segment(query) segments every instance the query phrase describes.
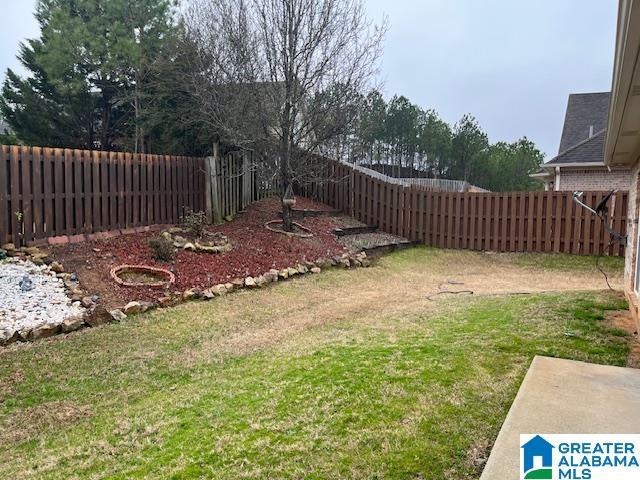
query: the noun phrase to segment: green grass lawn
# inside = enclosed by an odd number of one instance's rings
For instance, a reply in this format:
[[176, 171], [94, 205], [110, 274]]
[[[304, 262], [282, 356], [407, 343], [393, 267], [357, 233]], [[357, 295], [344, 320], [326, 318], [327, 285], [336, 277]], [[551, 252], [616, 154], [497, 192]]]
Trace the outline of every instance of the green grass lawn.
[[598, 260], [600, 267], [606, 271], [614, 272], [623, 270], [624, 266], [624, 257], [614, 256], [602, 256], [598, 258], [597, 256], [581, 256], [565, 254], [551, 254], [543, 255], [528, 253], [511, 254], [514, 258], [514, 264], [524, 266], [535, 266], [541, 268], [553, 270], [566, 270], [568, 269], [576, 271], [593, 270]]
[[629, 339], [623, 332], [610, 328], [604, 318], [608, 310], [625, 309], [625, 302], [614, 293], [573, 293], [466, 298], [429, 302], [423, 299], [395, 303], [404, 273], [426, 257], [436, 264], [442, 253], [420, 250], [389, 255], [374, 268], [352, 272], [334, 271], [295, 280], [269, 289], [236, 294], [207, 303], [194, 303], [129, 319], [122, 323], [10, 349], [0, 353], [0, 478], [158, 479], [321, 478], [476, 479], [533, 356], [546, 355], [614, 365], [625, 365]]

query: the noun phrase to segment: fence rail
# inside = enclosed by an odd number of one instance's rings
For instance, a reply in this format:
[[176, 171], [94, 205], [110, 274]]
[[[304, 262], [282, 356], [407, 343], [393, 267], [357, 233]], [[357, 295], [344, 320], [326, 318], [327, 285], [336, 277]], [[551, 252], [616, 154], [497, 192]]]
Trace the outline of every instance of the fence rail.
[[[508, 252], [559, 252], [590, 255], [603, 254], [624, 256], [624, 247], [616, 242], [611, 243], [601, 219], [575, 203], [570, 192], [520, 192], [498, 193], [443, 192], [427, 191], [386, 182], [343, 164], [331, 161], [328, 167], [328, 177], [335, 180], [315, 185], [307, 190], [312, 196], [369, 224], [376, 224], [384, 231], [437, 247]], [[614, 230], [624, 235], [626, 231], [626, 218], [628, 202], [628, 192], [617, 192], [611, 200], [610, 213]], [[595, 205], [604, 197], [604, 192], [586, 192], [582, 198], [588, 205]]]
[[426, 178], [402, 178], [399, 180], [403, 181], [405, 186], [410, 186], [426, 190], [456, 192], [489, 192], [486, 190], [461, 180], [436, 179]]
[[[53, 236], [86, 234], [157, 224], [179, 223], [187, 210], [205, 210], [220, 217], [237, 214], [251, 202], [277, 192], [277, 182], [260, 172], [246, 151], [205, 158], [129, 154], [123, 153], [0, 145], [0, 243], [12, 242], [18, 245], [37, 243]], [[562, 252], [566, 253], [624, 255], [624, 246], [610, 242], [601, 220], [574, 202], [570, 193], [556, 192], [471, 193], [433, 191], [384, 180], [365, 171], [336, 161], [326, 160], [327, 176], [331, 181], [318, 182], [304, 187], [303, 192], [369, 224], [376, 224], [384, 231], [437, 247], [520, 252]], [[614, 230], [625, 235], [628, 192], [619, 192], [611, 199], [610, 212]], [[589, 192], [582, 199], [594, 206], [603, 198], [604, 192]]]
[[110, 152], [14, 146], [0, 146], [0, 239], [2, 243], [10, 241], [18, 245], [32, 243], [54, 236], [83, 234], [155, 224], [177, 223], [187, 209], [204, 210], [204, 179], [203, 173], [204, 163], [202, 158], [134, 154]]
[[488, 192], [486, 190], [462, 180], [437, 179], [433, 178], [421, 178], [393, 177], [377, 171], [368, 167], [347, 162], [341, 161], [340, 163], [348, 168], [385, 182], [405, 186], [414, 186], [426, 190], [440, 191], [463, 192], [471, 191], [476, 192]]

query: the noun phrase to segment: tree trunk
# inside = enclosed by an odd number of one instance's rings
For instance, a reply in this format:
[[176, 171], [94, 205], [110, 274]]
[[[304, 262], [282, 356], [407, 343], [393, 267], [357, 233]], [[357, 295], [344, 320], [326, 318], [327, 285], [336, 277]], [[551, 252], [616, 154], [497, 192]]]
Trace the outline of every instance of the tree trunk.
[[292, 219], [292, 211], [291, 207], [287, 204], [282, 203], [282, 207], [283, 209], [282, 211], [283, 229], [288, 232], [290, 232], [293, 230]]
[[287, 147], [283, 145], [283, 151], [284, 155], [281, 155], [280, 176], [281, 184], [281, 197], [282, 211], [283, 229], [288, 232], [293, 231], [292, 222], [292, 216], [291, 205], [285, 204], [284, 200], [291, 183], [291, 176], [289, 158], [290, 153]]
[[100, 138], [101, 142], [101, 150], [108, 150], [112, 147], [110, 143], [111, 139], [110, 131], [111, 127], [111, 95], [109, 94], [103, 88], [102, 97], [103, 97], [101, 134]]

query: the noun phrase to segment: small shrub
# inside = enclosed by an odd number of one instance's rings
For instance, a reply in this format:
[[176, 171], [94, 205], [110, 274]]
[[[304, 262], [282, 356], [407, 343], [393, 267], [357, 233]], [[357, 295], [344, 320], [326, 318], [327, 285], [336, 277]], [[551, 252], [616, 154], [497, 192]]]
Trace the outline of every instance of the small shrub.
[[202, 237], [205, 231], [208, 221], [206, 213], [201, 211], [197, 212], [190, 211], [185, 215], [184, 224], [186, 229], [192, 234], [198, 238]]
[[160, 261], [168, 261], [172, 259], [174, 254], [174, 247], [172, 241], [164, 237], [161, 236], [153, 238], [148, 241], [149, 247], [152, 249], [154, 258]]

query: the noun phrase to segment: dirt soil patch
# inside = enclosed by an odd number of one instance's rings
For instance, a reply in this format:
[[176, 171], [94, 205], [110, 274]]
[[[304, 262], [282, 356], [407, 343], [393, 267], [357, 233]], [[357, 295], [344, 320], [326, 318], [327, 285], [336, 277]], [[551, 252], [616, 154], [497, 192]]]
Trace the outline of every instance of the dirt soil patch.
[[[62, 263], [67, 271], [77, 273], [82, 287], [88, 291], [99, 295], [103, 304], [111, 308], [120, 307], [132, 300], [152, 301], [163, 294], [158, 289], [119, 286], [110, 278], [109, 271], [115, 266], [121, 264], [145, 265], [167, 269], [174, 273], [177, 279], [171, 291], [183, 291], [190, 288], [207, 288], [215, 284], [229, 282], [236, 278], [260, 275], [274, 268], [281, 269], [303, 262], [344, 253], [346, 249], [332, 232], [339, 226], [333, 218], [324, 216], [303, 218], [296, 221], [314, 233], [312, 238], [291, 237], [267, 230], [264, 226], [266, 222], [277, 219], [281, 207], [278, 199], [273, 198], [257, 202], [249, 206], [246, 211], [231, 222], [207, 228], [211, 233], [223, 233], [233, 243], [233, 249], [229, 252], [213, 255], [182, 250], [178, 250], [173, 260], [169, 262], [156, 261], [147, 242], [158, 233], [145, 233], [125, 235], [114, 238], [55, 247], [52, 252], [54, 258]], [[300, 208], [326, 210], [327, 206], [299, 197], [297, 204]]]
[[622, 330], [630, 334], [632, 337], [630, 344], [630, 351], [627, 363], [627, 366], [633, 368], [640, 368], [640, 339], [637, 325], [631, 314], [628, 310], [623, 311], [618, 311], [610, 312], [607, 318], [612, 327]]

